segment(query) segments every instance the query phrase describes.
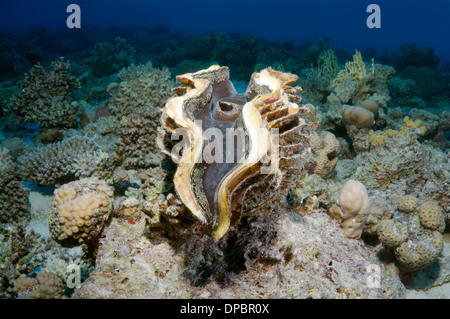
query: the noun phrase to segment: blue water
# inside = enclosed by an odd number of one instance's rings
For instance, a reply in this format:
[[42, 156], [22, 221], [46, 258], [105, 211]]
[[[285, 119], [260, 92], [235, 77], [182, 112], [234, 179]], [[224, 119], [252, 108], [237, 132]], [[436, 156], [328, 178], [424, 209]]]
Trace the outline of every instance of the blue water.
[[[253, 33], [264, 38], [283, 41], [287, 39], [300, 43], [306, 40], [315, 41], [320, 37], [331, 38], [335, 45], [352, 51], [356, 48], [361, 49], [369, 46], [379, 49], [398, 49], [401, 44], [414, 42], [421, 46], [433, 47], [442, 64], [450, 60], [450, 0], [444, 0], [369, 0], [343, 0], [339, 1], [323, 0], [295, 1], [285, 0], [272, 1], [266, 0], [221, 0], [194, 0], [190, 1], [178, 0], [151, 1], [143, 0], [25, 0], [11, 1], [1, 0], [0, 5], [0, 30], [19, 32], [31, 26], [65, 27], [67, 15], [66, 9], [69, 4], [79, 4], [82, 11], [82, 28], [119, 26], [150, 27], [161, 24], [167, 25], [173, 30], [182, 30], [191, 34], [206, 33], [211, 31]], [[366, 9], [370, 3], [379, 4], [381, 11], [381, 29], [369, 29], [366, 25], [367, 14]]]

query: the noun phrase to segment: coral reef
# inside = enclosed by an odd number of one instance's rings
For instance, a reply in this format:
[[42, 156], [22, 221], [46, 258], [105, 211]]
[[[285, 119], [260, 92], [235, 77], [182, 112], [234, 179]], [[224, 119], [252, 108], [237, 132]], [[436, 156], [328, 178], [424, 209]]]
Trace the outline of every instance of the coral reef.
[[145, 111], [141, 111], [137, 110], [128, 116], [124, 116], [120, 122], [120, 137], [116, 144], [116, 149], [111, 158], [117, 165], [127, 169], [146, 168], [159, 165], [164, 156], [161, 152], [157, 144], [157, 132], [159, 125], [159, 121], [161, 114], [159, 110], [155, 108], [149, 108]]
[[30, 204], [28, 199], [29, 193], [28, 189], [26, 189], [21, 181], [21, 177], [17, 165], [13, 162], [8, 149], [4, 148], [0, 148], [0, 185], [1, 189], [0, 198], [0, 223], [21, 224], [25, 223], [30, 219], [29, 208]]
[[344, 69], [339, 72], [333, 82], [334, 88], [327, 98], [328, 103], [332, 105], [343, 104], [359, 105], [364, 101], [368, 99], [374, 100], [380, 108], [385, 108], [390, 100], [389, 92], [387, 82], [394, 76], [395, 72], [394, 68], [379, 64], [375, 64], [373, 60], [371, 67], [367, 67], [361, 54], [358, 50], [353, 57], [353, 61], [347, 62]]
[[383, 245], [392, 251], [400, 268], [403, 272], [410, 273], [429, 266], [435, 261], [442, 251], [443, 247], [443, 239], [441, 233], [437, 231], [427, 231], [415, 225], [413, 219], [398, 213], [395, 218], [400, 221], [391, 220], [383, 220], [380, 224], [378, 230], [378, 237]]
[[150, 62], [145, 65], [131, 65], [127, 68], [122, 70], [117, 77], [122, 81], [119, 83], [111, 83], [107, 90], [110, 95], [108, 106], [112, 113], [120, 117], [126, 116], [141, 111], [147, 111], [153, 108], [157, 110], [164, 106], [167, 99], [174, 95], [171, 91], [174, 86], [169, 70], [166, 68], [161, 69], [153, 68]]
[[297, 213], [277, 213], [273, 211], [260, 215], [248, 225], [241, 223], [237, 226], [241, 230], [227, 240], [227, 245], [217, 245], [208, 238], [195, 236], [189, 233], [175, 241], [160, 240], [154, 241], [143, 235], [147, 232], [145, 219], [133, 224], [115, 218], [105, 231], [97, 257], [95, 270], [74, 294], [74, 298], [157, 298], [307, 298], [319, 299], [324, 298], [402, 298], [406, 290], [391, 267], [381, 268], [381, 287], [370, 289], [366, 283], [369, 264], [378, 262], [375, 256], [366, 250], [362, 242], [346, 238], [336, 223], [325, 214], [316, 212], [301, 218]]
[[33, 270], [44, 263], [38, 259], [39, 255], [49, 249], [49, 245], [47, 241], [33, 231], [26, 233], [23, 226], [13, 227], [2, 223], [0, 226], [0, 286], [0, 298], [10, 298], [15, 296], [14, 289], [14, 283], [22, 274], [27, 275], [31, 274]]
[[108, 156], [100, 150], [96, 144], [91, 138], [75, 136], [63, 140], [63, 141], [41, 147], [25, 156], [23, 160], [23, 174], [27, 180], [37, 182], [42, 185], [61, 183], [75, 179], [77, 177], [89, 177], [97, 173], [101, 174], [103, 166], [107, 162]]
[[79, 88], [79, 83], [77, 79], [69, 74], [70, 64], [62, 58], [52, 63], [50, 70], [45, 70], [41, 64], [36, 64], [25, 76], [24, 80], [17, 83], [20, 90], [10, 101], [7, 107], [7, 112], [15, 112], [18, 117], [29, 121], [39, 123], [43, 128], [62, 127], [70, 127], [74, 125], [78, 117], [78, 102], [71, 101], [71, 97], [74, 91]]
[[61, 279], [53, 274], [42, 271], [37, 274], [36, 278], [31, 278], [26, 276], [22, 274], [15, 282], [14, 290], [17, 295], [17, 299], [59, 299], [63, 298], [65, 292], [63, 283]]
[[88, 64], [92, 70], [94, 76], [98, 77], [111, 75], [121, 70], [122, 68], [127, 67], [134, 62], [134, 58], [136, 51], [131, 45], [127, 43], [126, 39], [120, 37], [116, 37], [113, 43], [101, 42], [95, 44], [95, 49], [91, 52], [91, 56], [86, 60], [86, 64]]
[[[39, 27], [15, 34], [0, 31], [0, 298], [402, 298], [414, 296], [432, 296], [432, 290], [448, 293], [450, 278], [450, 153], [450, 81], [448, 61], [440, 61], [433, 49], [404, 44], [398, 52], [370, 48], [352, 53], [335, 47], [329, 38], [301, 44], [278, 38], [274, 41], [247, 34], [215, 32], [194, 36], [162, 26], [151, 28], [118, 27], [101, 29], [84, 26], [82, 31], [68, 37], [66, 31]], [[72, 288], [74, 267], [80, 276], [81, 287]], [[379, 274], [380, 284], [368, 280]]]
[[311, 153], [305, 156], [306, 168], [309, 169], [311, 165], [315, 167], [310, 169], [316, 174], [323, 178], [327, 178], [333, 173], [338, 160], [337, 156], [339, 149], [339, 144], [334, 134], [328, 131], [324, 131], [319, 134], [317, 132], [313, 132], [309, 140], [311, 148]]
[[66, 184], [55, 190], [53, 202], [49, 218], [49, 226], [51, 237], [64, 247], [72, 247], [84, 244], [94, 247], [113, 208], [113, 189], [104, 182], [94, 177], [80, 180]]

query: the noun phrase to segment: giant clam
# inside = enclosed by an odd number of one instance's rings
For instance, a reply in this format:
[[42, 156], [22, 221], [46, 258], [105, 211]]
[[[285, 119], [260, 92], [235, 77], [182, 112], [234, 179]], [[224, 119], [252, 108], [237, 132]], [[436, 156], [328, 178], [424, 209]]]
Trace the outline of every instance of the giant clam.
[[[168, 100], [162, 111], [162, 126], [159, 131], [158, 146], [178, 164], [174, 177], [174, 183], [177, 194], [189, 210], [214, 233], [215, 240], [219, 240], [231, 226], [236, 225], [243, 214], [250, 214], [272, 197], [281, 189], [286, 189], [302, 169], [302, 155], [310, 150], [308, 139], [310, 135], [308, 123], [303, 116], [309, 112], [308, 107], [295, 104], [301, 100], [297, 93], [302, 89], [289, 86], [297, 79], [296, 75], [277, 71], [268, 68], [252, 75], [248, 88], [244, 94], [238, 94], [229, 78], [229, 68], [214, 65], [207, 69], [177, 76], [177, 80], [186, 85], [173, 90], [178, 96]], [[182, 136], [182, 147], [176, 148], [179, 143], [169, 142]]]

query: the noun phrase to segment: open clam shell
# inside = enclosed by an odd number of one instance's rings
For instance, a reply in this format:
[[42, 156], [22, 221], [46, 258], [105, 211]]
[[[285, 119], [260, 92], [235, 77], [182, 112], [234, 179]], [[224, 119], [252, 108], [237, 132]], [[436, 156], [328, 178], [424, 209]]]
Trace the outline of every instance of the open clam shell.
[[[230, 227], [238, 223], [242, 214], [254, 211], [277, 193], [281, 187], [286, 187], [284, 181], [293, 179], [302, 167], [302, 154], [310, 150], [308, 141], [310, 134], [308, 124], [302, 116], [309, 112], [307, 107], [298, 105], [300, 88], [289, 86], [297, 79], [296, 75], [275, 71], [269, 68], [253, 74], [246, 93], [238, 95], [229, 78], [229, 68], [214, 65], [207, 69], [178, 76], [177, 80], [186, 85], [173, 91], [180, 96], [169, 99], [162, 112], [162, 126], [159, 132], [158, 145], [178, 164], [174, 179], [175, 188], [180, 198], [186, 206], [200, 221], [209, 225], [216, 241], [220, 239]], [[183, 140], [174, 143], [181, 135]]]

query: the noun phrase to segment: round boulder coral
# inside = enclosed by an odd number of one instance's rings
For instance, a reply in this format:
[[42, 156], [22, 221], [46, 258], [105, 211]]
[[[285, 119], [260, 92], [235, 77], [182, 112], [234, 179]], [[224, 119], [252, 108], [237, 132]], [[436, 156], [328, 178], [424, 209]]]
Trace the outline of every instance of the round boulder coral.
[[93, 178], [88, 178], [66, 184], [55, 190], [53, 202], [49, 218], [49, 225], [51, 237], [64, 247], [73, 247], [85, 243], [89, 245], [95, 244], [113, 207], [113, 190], [107, 183], [95, 177]]
[[374, 113], [362, 107], [356, 106], [347, 106], [344, 110], [342, 115], [343, 121], [347, 125], [355, 125], [358, 129], [367, 128], [371, 128], [374, 123]]
[[409, 234], [406, 226], [401, 223], [392, 221], [391, 219], [389, 220], [384, 220], [379, 223], [378, 230], [378, 236], [381, 243], [387, 247], [391, 248], [396, 247], [400, 245], [407, 240]]
[[376, 116], [378, 113], [379, 108], [377, 102], [372, 99], [367, 99], [361, 103], [361, 107], [362, 107], [370, 111]]
[[[394, 251], [401, 270], [408, 272], [412, 272], [430, 266], [440, 254], [443, 248], [443, 241], [442, 234], [436, 231], [431, 234], [427, 234], [426, 238], [422, 238], [414, 240], [409, 240], [403, 243]], [[423, 233], [421, 237], [424, 237]]]
[[409, 213], [413, 212], [418, 202], [418, 200], [415, 196], [411, 195], [406, 195], [400, 198], [400, 199], [397, 207], [400, 211]]
[[439, 207], [436, 202], [432, 201], [428, 201], [421, 205], [419, 212], [419, 216], [421, 225], [426, 228], [432, 230], [436, 230], [442, 233], [445, 229], [446, 224], [444, 215]]

